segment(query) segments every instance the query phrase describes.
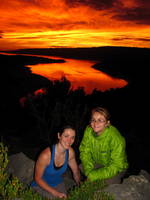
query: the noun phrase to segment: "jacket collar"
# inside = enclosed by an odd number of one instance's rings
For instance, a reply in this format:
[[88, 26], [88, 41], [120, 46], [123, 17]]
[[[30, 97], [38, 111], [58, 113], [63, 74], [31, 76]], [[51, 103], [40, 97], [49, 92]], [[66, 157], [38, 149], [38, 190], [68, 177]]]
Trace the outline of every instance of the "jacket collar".
[[100, 135], [96, 135], [96, 134], [93, 130], [91, 127], [91, 134], [97, 139], [101, 139], [107, 136], [109, 129], [110, 125], [108, 126], [102, 131]]

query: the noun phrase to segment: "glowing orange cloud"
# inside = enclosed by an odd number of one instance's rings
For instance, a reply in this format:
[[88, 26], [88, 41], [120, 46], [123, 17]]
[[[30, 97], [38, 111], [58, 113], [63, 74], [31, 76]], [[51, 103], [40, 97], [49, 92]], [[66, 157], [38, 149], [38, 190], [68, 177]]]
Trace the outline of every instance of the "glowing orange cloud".
[[0, 23], [0, 46], [1, 50], [24, 48], [38, 48], [57, 47], [61, 46], [66, 47], [82, 47], [105, 46], [127, 46], [146, 47], [150, 47], [149, 43], [150, 39], [149, 33], [150, 29], [149, 22], [150, 20], [147, 13], [150, 6], [148, 2], [144, 5], [141, 0], [132, 0], [96, 1], [58, 0], [16, 0], [11, 1], [2, 1], [0, 9], [1, 14]]

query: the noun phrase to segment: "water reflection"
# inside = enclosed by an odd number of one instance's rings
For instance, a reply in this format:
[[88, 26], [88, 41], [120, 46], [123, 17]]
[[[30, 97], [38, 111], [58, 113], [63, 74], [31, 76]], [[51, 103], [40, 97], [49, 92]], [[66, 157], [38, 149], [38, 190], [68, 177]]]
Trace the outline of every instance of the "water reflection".
[[[121, 88], [127, 85], [127, 83], [125, 80], [116, 78], [112, 78], [112, 77], [102, 72], [91, 67], [93, 65], [97, 63], [96, 62], [87, 60], [85, 60], [65, 59], [66, 63], [57, 63], [45, 64], [29, 65], [27, 66], [31, 68], [32, 73], [38, 74], [43, 76], [49, 79], [50, 80], [58, 80], [62, 78], [62, 76], [65, 76], [71, 83], [72, 89], [74, 90], [78, 88], [79, 87], [84, 87], [85, 92], [88, 94], [92, 93], [92, 92], [95, 88], [100, 91], [104, 91], [108, 90], [112, 88]], [[61, 59], [63, 58], [45, 56], [44, 57], [55, 59]]]

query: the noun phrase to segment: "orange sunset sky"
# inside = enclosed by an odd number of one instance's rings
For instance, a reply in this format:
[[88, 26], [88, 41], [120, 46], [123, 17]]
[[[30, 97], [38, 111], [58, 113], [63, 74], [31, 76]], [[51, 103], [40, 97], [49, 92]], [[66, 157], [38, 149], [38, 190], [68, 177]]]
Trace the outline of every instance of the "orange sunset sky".
[[28, 48], [39, 48], [62, 47], [87, 47], [110, 46], [144, 47], [149, 48], [150, 46], [150, 0], [0, 0], [0, 11], [1, 15], [0, 20], [0, 50], [10, 50]]

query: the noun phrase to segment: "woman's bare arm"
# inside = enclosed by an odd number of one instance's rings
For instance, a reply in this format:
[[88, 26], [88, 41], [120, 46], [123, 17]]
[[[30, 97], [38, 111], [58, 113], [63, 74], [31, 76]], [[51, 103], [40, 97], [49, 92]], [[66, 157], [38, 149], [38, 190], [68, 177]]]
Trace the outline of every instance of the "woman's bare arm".
[[80, 171], [76, 161], [75, 154], [74, 150], [71, 148], [69, 150], [69, 158], [68, 162], [69, 166], [71, 169], [73, 173], [73, 176], [75, 180], [78, 185], [80, 184]]

